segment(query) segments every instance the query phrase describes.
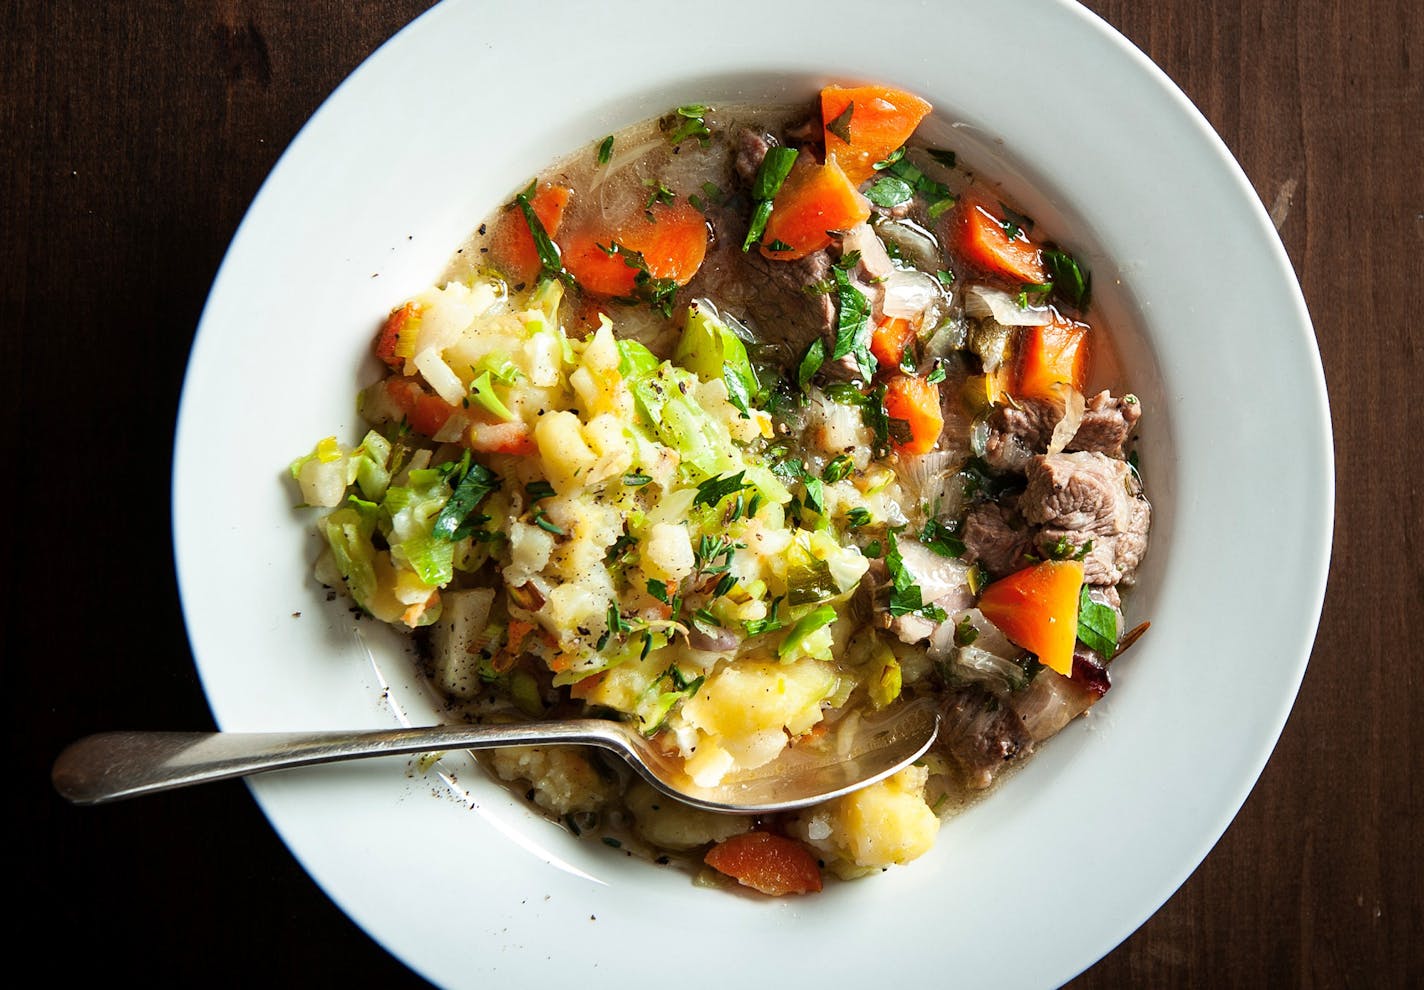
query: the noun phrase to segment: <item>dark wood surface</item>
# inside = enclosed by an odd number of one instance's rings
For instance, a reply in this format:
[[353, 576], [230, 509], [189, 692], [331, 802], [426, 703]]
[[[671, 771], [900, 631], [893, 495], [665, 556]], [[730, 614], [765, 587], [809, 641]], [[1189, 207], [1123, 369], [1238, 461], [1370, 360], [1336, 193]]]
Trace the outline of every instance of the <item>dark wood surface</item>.
[[[7, 740], [21, 837], [6, 844], [12, 899], [21, 912], [11, 949], [61, 985], [132, 978], [182, 985], [413, 984], [417, 979], [345, 918], [298, 868], [241, 786], [232, 783], [103, 809], [73, 810], [50, 793], [47, 767], [66, 741], [115, 724], [194, 728], [212, 724], [187, 652], [170, 558], [167, 483], [173, 425], [188, 346], [211, 280], [239, 220], [278, 155], [319, 103], [368, 53], [428, 5], [420, 0], [214, 0], [181, 4], [22, 0], [0, 9], [0, 316], [3, 326], [7, 530], [19, 540], [4, 569]], [[1338, 471], [1335, 552], [1319, 638], [1293, 715], [1261, 780], [1226, 836], [1179, 892], [1131, 938], [1077, 980], [1074, 986], [1419, 986], [1424, 974], [1424, 821], [1421, 817], [1421, 650], [1412, 637], [1424, 624], [1424, 469], [1420, 299], [1424, 268], [1424, 15], [1414, 0], [1154, 0], [1095, 0], [1089, 5], [1146, 51], [1196, 102], [1238, 158], [1279, 227], [1314, 318], [1331, 395]]]

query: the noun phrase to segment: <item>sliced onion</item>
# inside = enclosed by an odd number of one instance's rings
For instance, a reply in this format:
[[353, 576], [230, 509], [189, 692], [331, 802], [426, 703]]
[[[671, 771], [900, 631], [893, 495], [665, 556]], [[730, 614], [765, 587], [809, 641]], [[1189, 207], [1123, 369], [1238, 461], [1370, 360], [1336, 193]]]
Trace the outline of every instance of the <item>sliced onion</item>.
[[896, 270], [883, 244], [868, 223], [862, 223], [848, 231], [842, 238], [842, 249], [844, 254], [859, 250], [861, 267], [873, 279], [884, 279]]
[[940, 556], [914, 539], [906, 538], [898, 542], [899, 551], [905, 567], [914, 578], [921, 591], [923, 601], [932, 602], [967, 589], [968, 564], [959, 559]]
[[431, 388], [450, 405], [455, 406], [460, 404], [465, 394], [465, 385], [434, 348], [418, 352], [413, 362]]
[[875, 231], [882, 241], [895, 245], [904, 260], [921, 271], [932, 272], [944, 267], [943, 258], [938, 242], [930, 232], [908, 219], [882, 220], [875, 225]]
[[1053, 429], [1047, 449], [1047, 454], [1055, 454], [1061, 452], [1076, 434], [1083, 420], [1085, 405], [1084, 395], [1068, 384], [1060, 384], [1056, 390], [1064, 397], [1064, 414]]
[[1041, 742], [1055, 734], [1094, 703], [1096, 697], [1075, 682], [1049, 669], [1041, 669], [1026, 689], [1011, 696], [1010, 704], [1035, 742]]
[[923, 272], [909, 269], [897, 269], [884, 278], [882, 310], [886, 317], [908, 319], [918, 324], [927, 312], [943, 299], [942, 290], [934, 277]]
[[968, 314], [981, 319], [989, 317], [1006, 326], [1041, 326], [1050, 324], [1054, 315], [1048, 306], [1032, 306], [1020, 307], [1017, 297], [1003, 290], [983, 285], [971, 285], [965, 292], [965, 309]]

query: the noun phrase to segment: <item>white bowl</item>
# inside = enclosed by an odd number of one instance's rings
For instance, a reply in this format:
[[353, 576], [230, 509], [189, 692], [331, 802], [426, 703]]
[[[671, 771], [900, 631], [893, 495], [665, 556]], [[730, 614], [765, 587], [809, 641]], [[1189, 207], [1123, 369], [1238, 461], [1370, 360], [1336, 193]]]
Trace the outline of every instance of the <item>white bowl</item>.
[[1198, 112], [1144, 56], [1092, 15], [1064, 0], [806, 5], [723, 0], [712, 14], [610, 12], [605, 5], [448, 2], [419, 19], [368, 60], [314, 116], [276, 167], [235, 238], [204, 312], [185, 386], [174, 468], [175, 543], [189, 634], [216, 718], [225, 730], [374, 727], [435, 719], [399, 639], [325, 601], [308, 570], [314, 547], [282, 467], [326, 434], [356, 439], [355, 386], [373, 377], [368, 343], [387, 309], [438, 276], [454, 247], [485, 214], [554, 157], [679, 103], [807, 99], [826, 80], [869, 79], [904, 85], [934, 102], [939, 141], [999, 180], [1041, 227], [1077, 248], [1094, 272], [1096, 306], [1115, 323], [1127, 380], [1143, 400], [1142, 465], [1156, 510], [1149, 556], [1128, 609], [1153, 629], [1118, 667], [1115, 689], [990, 799], [948, 824], [933, 852], [910, 866], [809, 898], [772, 901], [695, 889], [685, 876], [576, 839], [538, 817], [460, 759], [446, 758], [440, 776], [414, 777], [400, 760], [294, 772], [253, 782], [253, 791], [283, 839], [335, 901], [387, 948], [434, 982], [452, 986], [535, 985], [575, 973], [582, 986], [625, 986], [631, 978], [723, 985], [750, 978], [787, 987], [896, 977], [1003, 986], [1054, 986], [1087, 967], [1143, 922], [1194, 869], [1236, 813], [1268, 757], [1294, 699], [1318, 621], [1330, 544], [1333, 472], [1324, 382], [1308, 315], [1280, 242], [1241, 170]]

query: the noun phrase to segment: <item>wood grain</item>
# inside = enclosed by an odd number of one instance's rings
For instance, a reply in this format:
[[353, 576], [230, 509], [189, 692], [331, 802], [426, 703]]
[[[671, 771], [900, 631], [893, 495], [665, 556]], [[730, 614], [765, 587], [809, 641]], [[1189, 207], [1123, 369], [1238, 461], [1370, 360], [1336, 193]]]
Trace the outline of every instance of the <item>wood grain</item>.
[[[263, 178], [317, 104], [373, 49], [428, 5], [422, 1], [232, 0], [170, 5], [23, 0], [0, 9], [1, 355], [20, 380], [3, 391], [12, 545], [5, 560], [8, 749], [18, 772], [23, 843], [9, 850], [25, 914], [12, 944], [64, 983], [127, 976], [217, 986], [299, 982], [410, 985], [419, 981], [334, 908], [286, 852], [239, 784], [100, 809], [72, 810], [49, 792], [48, 765], [67, 740], [112, 725], [115, 698], [135, 727], [211, 724], [184, 640], [168, 546], [165, 476], [188, 342], [224, 250]], [[1424, 977], [1424, 824], [1419, 731], [1421, 650], [1411, 637], [1424, 623], [1424, 428], [1418, 299], [1424, 277], [1424, 16], [1413, 1], [1092, 0], [1088, 5], [1150, 55], [1199, 107], [1238, 158], [1277, 224], [1312, 311], [1331, 395], [1338, 477], [1335, 553], [1320, 634], [1294, 713], [1258, 786], [1220, 843], [1182, 889], [1131, 938], [1073, 983], [1075, 987], [1419, 986]]]

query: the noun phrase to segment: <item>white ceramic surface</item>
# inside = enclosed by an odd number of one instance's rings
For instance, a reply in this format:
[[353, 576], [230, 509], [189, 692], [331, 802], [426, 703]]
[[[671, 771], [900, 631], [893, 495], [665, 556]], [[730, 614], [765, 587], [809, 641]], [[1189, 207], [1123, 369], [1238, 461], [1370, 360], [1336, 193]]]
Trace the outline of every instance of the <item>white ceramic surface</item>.
[[358, 438], [354, 387], [375, 377], [368, 342], [388, 308], [438, 276], [452, 250], [485, 213], [552, 158], [682, 102], [802, 99], [830, 78], [896, 82], [934, 101], [940, 142], [998, 179], [1043, 228], [1078, 248], [1094, 272], [1097, 306], [1118, 325], [1127, 379], [1145, 403], [1142, 464], [1156, 508], [1151, 550], [1129, 610], [1154, 628], [1117, 669], [1114, 690], [993, 797], [947, 825], [935, 850], [912, 866], [804, 899], [772, 901], [694, 889], [686, 877], [571, 838], [456, 761], [442, 765], [455, 782], [411, 777], [401, 760], [283, 774], [252, 785], [271, 821], [317, 882], [374, 937], [432, 981], [449, 986], [541, 986], [569, 976], [589, 988], [674, 979], [689, 986], [822, 986], [897, 977], [972, 986], [1050, 986], [1066, 980], [1108, 951], [1162, 904], [1202, 859], [1241, 805], [1269, 755], [1294, 699], [1317, 625], [1331, 537], [1333, 470], [1324, 382], [1308, 315], [1284, 251], [1248, 181], [1199, 113], [1143, 55], [1091, 14], [1065, 0], [921, 3], [889, 0], [873, 8], [895, 43], [871, 43], [865, 4], [720, 1], [712, 14], [652, 16], [630, 5], [496, 2], [445, 3], [397, 35], [337, 90], [284, 154], [239, 230], [211, 294], [191, 357], [175, 449], [174, 526], [181, 587], [193, 648], [217, 719], [226, 730], [364, 727], [433, 718], [399, 641], [324, 600], [308, 573], [314, 547], [282, 467], [324, 435]]

